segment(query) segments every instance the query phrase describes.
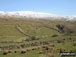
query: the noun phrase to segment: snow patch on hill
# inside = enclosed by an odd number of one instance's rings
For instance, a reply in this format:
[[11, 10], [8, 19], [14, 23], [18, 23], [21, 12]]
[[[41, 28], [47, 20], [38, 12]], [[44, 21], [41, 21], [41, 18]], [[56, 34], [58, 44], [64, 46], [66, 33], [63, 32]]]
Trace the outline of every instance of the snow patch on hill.
[[26, 18], [39, 18], [46, 19], [59, 20], [76, 20], [76, 16], [65, 16], [52, 14], [45, 13], [39, 12], [26, 11], [20, 11], [8, 12], [0, 11], [0, 17], [14, 17], [23, 18], [21, 17]]

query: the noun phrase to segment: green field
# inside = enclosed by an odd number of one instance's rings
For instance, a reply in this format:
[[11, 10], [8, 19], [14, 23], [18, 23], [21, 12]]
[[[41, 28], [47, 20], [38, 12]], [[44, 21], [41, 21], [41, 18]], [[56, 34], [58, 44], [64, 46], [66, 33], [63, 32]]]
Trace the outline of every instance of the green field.
[[[56, 57], [60, 57], [58, 49], [65, 49], [64, 53], [65, 52], [69, 52], [73, 51], [76, 52], [76, 21], [57, 21], [47, 20], [43, 19], [45, 20], [40, 19], [42, 20], [38, 19], [37, 20], [35, 19], [23, 19], [17, 20], [19, 19], [15, 19], [11, 18], [13, 19], [0, 19], [0, 57], [52, 57], [52, 56]], [[36, 46], [25, 47], [23, 48], [20, 46], [24, 44], [30, 44], [38, 42], [36, 43], [43, 42], [49, 42], [49, 44], [47, 44], [47, 46], [52, 45], [56, 45], [53, 47], [51, 46], [49, 47], [53, 49], [51, 51], [53, 52], [47, 52], [43, 47], [42, 49], [43, 44], [39, 44], [38, 46], [35, 47], [41, 46], [41, 48], [35, 50], [31, 50], [25, 53], [21, 54], [21, 50], [23, 49], [26, 50], [28, 48], [32, 48]], [[2, 54], [7, 50], [7, 51], [11, 50], [13, 51], [17, 50], [19, 51], [15, 53], [13, 52], [9, 53], [6, 55]], [[11, 49], [8, 47], [11, 45], [17, 45], [20, 47], [18, 48], [15, 47]], [[62, 27], [63, 26], [65, 27], [62, 29], [59, 28], [55, 25], [58, 25]], [[46, 52], [44, 53], [40, 53], [42, 54], [38, 53], [41, 51]]]

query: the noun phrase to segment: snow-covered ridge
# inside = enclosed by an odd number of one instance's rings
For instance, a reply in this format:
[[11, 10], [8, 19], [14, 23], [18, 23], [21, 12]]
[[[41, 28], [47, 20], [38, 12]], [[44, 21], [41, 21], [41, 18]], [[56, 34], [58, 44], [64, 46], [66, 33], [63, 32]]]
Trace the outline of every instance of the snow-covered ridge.
[[76, 16], [65, 16], [52, 14], [44, 13], [38, 12], [26, 11], [21, 11], [9, 12], [0, 11], [0, 17], [6, 17], [4, 16], [9, 17], [14, 17], [23, 18], [21, 17], [26, 18], [42, 18], [55, 20], [63, 20], [61, 19], [68, 20], [76, 20]]

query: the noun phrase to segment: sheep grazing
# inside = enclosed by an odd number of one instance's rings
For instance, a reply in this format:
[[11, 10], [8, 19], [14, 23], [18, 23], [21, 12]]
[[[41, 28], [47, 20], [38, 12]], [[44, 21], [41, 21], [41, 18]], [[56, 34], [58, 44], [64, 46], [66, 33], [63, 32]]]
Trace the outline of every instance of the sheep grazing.
[[37, 50], [34, 48], [32, 48], [32, 50]]
[[54, 51], [52, 50], [54, 49], [49, 47], [47, 51], [50, 52]]
[[48, 46], [44, 47], [43, 48], [48, 52], [52, 52], [53, 48], [52, 48]]
[[51, 49], [50, 46], [42, 46], [42, 48], [44, 48], [46, 50], [50, 50]]
[[22, 54], [27, 52], [25, 51], [21, 51]]
[[61, 49], [57, 49], [56, 52], [60, 52], [60, 53], [65, 51], [65, 49], [59, 48]]
[[38, 47], [33, 47], [32, 50], [36, 50], [40, 48]]
[[39, 47], [35, 47], [36, 50], [41, 48]]
[[45, 50], [49, 50], [48, 46], [47, 48], [46, 46]]
[[17, 53], [17, 51], [14, 51], [14, 53]]
[[30, 48], [26, 49], [26, 51], [31, 51], [32, 49], [33, 48]]
[[76, 46], [76, 43], [74, 43], [73, 46]]
[[40, 50], [39, 54], [43, 54], [45, 52], [41, 51]]
[[47, 50], [51, 47], [47, 46], [43, 46], [41, 47], [46, 49], [44, 50]]
[[60, 47], [60, 52], [64, 52], [66, 50], [61, 48]]
[[7, 55], [8, 53], [8, 51], [4, 51], [3, 54], [3, 55]]
[[47, 48], [49, 46], [46, 45], [44, 46], [41, 47], [43, 48]]
[[40, 48], [36, 47], [33, 49], [36, 50]]
[[56, 49], [56, 52], [60, 52], [60, 49]]
[[30, 49], [25, 49], [28, 51], [30, 51]]
[[42, 46], [38, 46], [37, 49], [40, 49], [41, 47]]
[[12, 53], [12, 50], [9, 50], [8, 53]]

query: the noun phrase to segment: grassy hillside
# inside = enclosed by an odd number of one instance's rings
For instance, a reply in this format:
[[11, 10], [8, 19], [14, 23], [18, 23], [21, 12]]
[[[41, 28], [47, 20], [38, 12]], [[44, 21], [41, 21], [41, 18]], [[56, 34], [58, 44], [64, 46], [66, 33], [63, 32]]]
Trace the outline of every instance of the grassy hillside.
[[[75, 51], [76, 49], [76, 44], [75, 46], [76, 40], [76, 21], [57, 21], [47, 20], [43, 19], [45, 20], [40, 19], [42, 20], [38, 19], [19, 19], [21, 20], [12, 18], [10, 19], [0, 19], [0, 57], [14, 57], [12, 56], [17, 57], [49, 57], [53, 56], [56, 57], [60, 57], [58, 49], [60, 50], [62, 48], [63, 50], [64, 48], [66, 52], [70, 52], [71, 50]], [[36, 46], [37, 47], [40, 46], [40, 48], [39, 49], [31, 50], [28, 52], [21, 54], [21, 50], [27, 50], [25, 49], [29, 48], [33, 49], [32, 48]], [[50, 45], [54, 45], [54, 47], [50, 46], [50, 48], [52, 48], [51, 52], [46, 51], [44, 48], [41, 47], [43, 46], [45, 45], [49, 46]], [[12, 52], [6, 55], [3, 55], [3, 54], [6, 50], [8, 50], [6, 51], [12, 50]], [[32, 46], [28, 46], [24, 47], [24, 44], [29, 44], [29, 45], [31, 44]], [[38, 53], [41, 51], [46, 52], [44, 53], [40, 53], [42, 54]], [[17, 51], [15, 54], [14, 51], [15, 51], [17, 50]], [[36, 45], [36, 44], [34, 43], [38, 43], [37, 46]], [[56, 27], [59, 26], [61, 27]], [[33, 45], [35, 44], [35, 46]], [[14, 47], [11, 47], [12, 46]]]

